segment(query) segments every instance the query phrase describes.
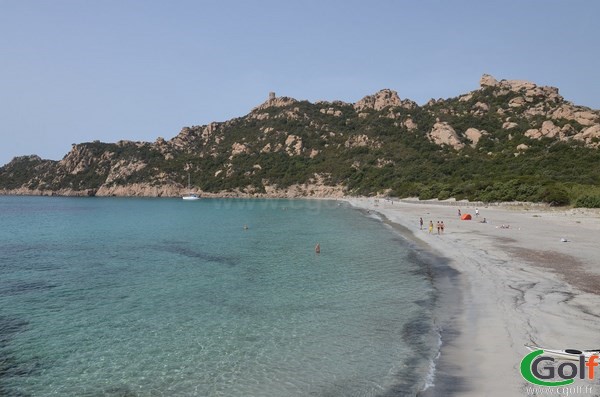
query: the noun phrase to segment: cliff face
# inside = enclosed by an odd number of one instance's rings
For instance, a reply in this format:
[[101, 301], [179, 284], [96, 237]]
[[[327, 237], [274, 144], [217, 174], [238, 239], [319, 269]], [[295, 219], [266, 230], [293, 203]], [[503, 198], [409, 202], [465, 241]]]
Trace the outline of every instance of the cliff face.
[[[169, 140], [158, 138], [154, 143], [123, 141], [115, 143], [90, 142], [78, 144], [60, 161], [43, 160], [36, 156], [17, 157], [0, 169], [0, 194], [41, 194], [117, 196], [178, 196], [187, 192], [187, 175], [192, 175], [192, 189], [205, 195], [270, 196], [290, 197], [392, 192], [406, 195], [419, 194], [420, 185], [454, 178], [461, 183], [481, 170], [490, 175], [498, 175], [498, 171], [506, 173], [506, 178], [523, 178], [529, 166], [550, 163], [566, 146], [590, 163], [580, 164], [577, 176], [598, 171], [592, 165], [600, 144], [600, 111], [566, 102], [557, 89], [519, 80], [498, 80], [485, 74], [480, 81], [480, 88], [455, 98], [432, 100], [421, 107], [409, 99], [401, 99], [396, 91], [384, 89], [353, 104], [338, 101], [310, 103], [285, 97], [272, 97], [243, 117], [203, 126], [184, 127], [177, 136]], [[475, 186], [473, 192], [481, 191], [486, 186]]]

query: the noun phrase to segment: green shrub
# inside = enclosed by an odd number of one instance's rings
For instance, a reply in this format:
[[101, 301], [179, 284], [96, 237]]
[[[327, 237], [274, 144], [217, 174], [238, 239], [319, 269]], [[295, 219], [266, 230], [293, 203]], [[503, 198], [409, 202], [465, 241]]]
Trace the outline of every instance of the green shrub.
[[543, 188], [540, 194], [541, 201], [545, 202], [553, 206], [560, 206], [569, 205], [570, 201], [567, 191], [563, 187], [559, 185], [551, 185]]
[[592, 208], [600, 208], [600, 195], [585, 195], [578, 197], [575, 201], [575, 207]]

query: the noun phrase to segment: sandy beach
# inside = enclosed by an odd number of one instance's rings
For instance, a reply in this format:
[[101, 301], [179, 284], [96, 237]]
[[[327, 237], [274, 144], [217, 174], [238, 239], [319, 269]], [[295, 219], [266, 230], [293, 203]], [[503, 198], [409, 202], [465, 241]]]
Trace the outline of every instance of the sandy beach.
[[[436, 364], [434, 386], [423, 392], [423, 396], [518, 396], [533, 395], [527, 388], [533, 386], [523, 379], [519, 370], [521, 359], [529, 352], [524, 345], [531, 344], [554, 349], [591, 349], [600, 347], [600, 266], [598, 259], [600, 236], [600, 212], [596, 210], [570, 209], [560, 210], [539, 206], [478, 206], [479, 216], [475, 216], [475, 206], [467, 203], [435, 203], [359, 198], [349, 198], [349, 202], [355, 207], [377, 212], [392, 222], [409, 230], [419, 244], [426, 244], [426, 249], [443, 258], [448, 272], [437, 270], [436, 284], [439, 291], [438, 324], [442, 333], [442, 348]], [[597, 375], [593, 383], [577, 379], [575, 385], [593, 385], [591, 395], [600, 395], [600, 386]], [[472, 215], [472, 220], [459, 220], [458, 208]], [[436, 221], [444, 221], [445, 233], [437, 235]], [[430, 220], [434, 223], [434, 232], [430, 235], [427, 226]], [[425, 223], [421, 231], [419, 224], [420, 216]]]

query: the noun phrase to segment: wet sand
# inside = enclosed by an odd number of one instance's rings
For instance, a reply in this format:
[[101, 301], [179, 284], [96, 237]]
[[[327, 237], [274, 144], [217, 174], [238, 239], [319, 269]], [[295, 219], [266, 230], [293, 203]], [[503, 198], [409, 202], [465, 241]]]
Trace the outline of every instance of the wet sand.
[[[444, 258], [449, 271], [434, 269], [439, 296], [438, 305], [438, 323], [442, 332], [442, 348], [436, 364], [434, 386], [423, 392], [421, 396], [526, 396], [529, 385], [521, 376], [519, 370], [520, 360], [529, 352], [523, 345], [529, 344], [558, 349], [572, 348], [583, 349], [600, 348], [600, 210], [558, 210], [537, 206], [478, 207], [480, 216], [475, 218], [475, 207], [463, 203], [449, 204], [379, 200], [349, 197], [347, 201], [356, 207], [380, 213], [390, 221], [408, 229], [436, 255]], [[600, 385], [597, 377], [594, 384], [579, 380], [577, 384], [593, 385], [593, 395], [600, 395]], [[463, 213], [470, 213], [474, 219], [467, 221], [458, 219], [458, 207]], [[438, 220], [445, 223], [445, 233], [438, 235], [435, 225]], [[432, 219], [435, 231], [430, 235], [426, 227]], [[424, 220], [423, 231], [419, 226], [419, 216]], [[480, 222], [485, 216], [487, 223]]]

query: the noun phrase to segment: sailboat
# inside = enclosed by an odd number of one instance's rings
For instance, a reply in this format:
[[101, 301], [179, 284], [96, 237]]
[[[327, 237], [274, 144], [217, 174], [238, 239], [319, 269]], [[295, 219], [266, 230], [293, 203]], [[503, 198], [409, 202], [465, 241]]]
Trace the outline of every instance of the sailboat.
[[188, 191], [189, 191], [188, 195], [182, 197], [184, 201], [185, 200], [198, 200], [201, 198], [196, 194], [191, 192], [191, 186], [190, 175], [188, 172]]

